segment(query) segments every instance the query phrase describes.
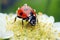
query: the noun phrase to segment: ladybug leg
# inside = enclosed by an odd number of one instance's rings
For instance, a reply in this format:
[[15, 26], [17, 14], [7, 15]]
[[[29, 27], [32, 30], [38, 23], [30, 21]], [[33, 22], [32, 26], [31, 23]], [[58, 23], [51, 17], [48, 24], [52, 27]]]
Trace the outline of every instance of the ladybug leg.
[[36, 20], [37, 24], [38, 25], [38, 18], [36, 16], [36, 18], [37, 22]]
[[36, 15], [36, 22], [38, 25], [38, 19]]
[[24, 24], [24, 23], [22, 18], [22, 29]]
[[38, 18], [37, 20], [37, 25], [38, 23]]
[[26, 22], [30, 19], [27, 17], [26, 20]]
[[14, 22], [15, 24], [15, 22], [17, 18], [18, 17], [15, 17]]

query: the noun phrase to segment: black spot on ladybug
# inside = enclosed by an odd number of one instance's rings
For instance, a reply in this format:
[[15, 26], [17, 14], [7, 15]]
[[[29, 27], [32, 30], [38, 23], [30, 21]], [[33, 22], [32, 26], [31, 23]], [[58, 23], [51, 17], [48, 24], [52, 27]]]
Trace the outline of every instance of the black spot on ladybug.
[[21, 11], [20, 15], [22, 16], [23, 13]]

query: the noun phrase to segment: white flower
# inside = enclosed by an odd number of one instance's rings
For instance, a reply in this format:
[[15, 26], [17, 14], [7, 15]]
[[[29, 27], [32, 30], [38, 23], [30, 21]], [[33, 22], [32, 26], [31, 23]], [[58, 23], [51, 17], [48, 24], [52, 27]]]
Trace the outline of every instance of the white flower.
[[45, 15], [38, 15], [37, 17], [39, 22], [44, 22], [45, 23], [48, 17], [48, 16], [44, 14]]
[[54, 18], [55, 17], [51, 16], [50, 17], [45, 14], [41, 14], [43, 15], [37, 15], [38, 20], [39, 24], [40, 22], [45, 23], [49, 23], [53, 24], [54, 22]]
[[46, 20], [47, 22], [48, 23], [49, 23], [53, 24], [54, 22], [54, 18], [55, 17], [51, 16]]
[[0, 13], [0, 38], [5, 39], [5, 38], [9, 38], [13, 36], [13, 32], [11, 31], [6, 30], [6, 18], [4, 18], [8, 15]]
[[54, 33], [56, 38], [60, 40], [60, 22], [57, 22], [53, 24], [52, 30]]
[[53, 30], [57, 30], [57, 32], [60, 32], [60, 22], [57, 22], [53, 24]]
[[[57, 39], [59, 39], [60, 40], [60, 36], [59, 38], [58, 33], [60, 33], [60, 22], [55, 22], [54, 24], [54, 18], [55, 17], [51, 16], [50, 17], [45, 14], [39, 14], [41, 15], [37, 15], [38, 22], [43, 24], [43, 25], [48, 27], [45, 28], [49, 29], [47, 28], [51, 27], [49, 24], [52, 24], [52, 31], [55, 35]], [[3, 38], [4, 39], [12, 37], [13, 38], [14, 33], [11, 31], [6, 30], [6, 23], [7, 25], [6, 17], [7, 15], [7, 20], [12, 22], [13, 22], [15, 17], [16, 17], [16, 14], [12, 14], [12, 16], [5, 14], [0, 13], [0, 38]], [[17, 20], [22, 20], [19, 18], [17, 18]], [[56, 31], [57, 30], [57, 32], [53, 32]], [[27, 38], [24, 39], [27, 40]], [[41, 40], [43, 40], [42, 38]], [[12, 20], [13, 21], [11, 21], [11, 20]], [[44, 25], [44, 24], [45, 24], [46, 25]], [[47, 40], [48, 40], [48, 39], [47, 38]]]

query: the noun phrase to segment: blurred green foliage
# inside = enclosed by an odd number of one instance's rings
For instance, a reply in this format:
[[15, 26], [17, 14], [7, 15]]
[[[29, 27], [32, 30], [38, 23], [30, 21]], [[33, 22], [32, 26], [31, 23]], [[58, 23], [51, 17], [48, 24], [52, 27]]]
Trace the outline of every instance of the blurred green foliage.
[[10, 13], [11, 12], [15, 13], [18, 8], [19, 7], [20, 7], [26, 3], [34, 9], [36, 9], [37, 13], [40, 12], [45, 13], [50, 16], [54, 16], [55, 17], [55, 21], [60, 21], [60, 0], [17, 0], [15, 4], [11, 6], [6, 9], [3, 10], [3, 12]]

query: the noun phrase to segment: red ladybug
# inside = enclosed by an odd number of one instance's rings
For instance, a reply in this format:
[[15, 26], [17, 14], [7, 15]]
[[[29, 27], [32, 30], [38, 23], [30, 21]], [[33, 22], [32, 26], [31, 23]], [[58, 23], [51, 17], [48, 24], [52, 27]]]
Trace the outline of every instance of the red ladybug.
[[22, 18], [22, 26], [23, 24], [23, 20], [29, 21], [29, 22], [33, 27], [36, 23], [36, 12], [30, 7], [26, 5], [28, 4], [23, 5], [21, 8], [20, 7], [17, 11], [17, 16], [15, 19], [15, 22], [17, 17], [19, 17], [17, 18]]

